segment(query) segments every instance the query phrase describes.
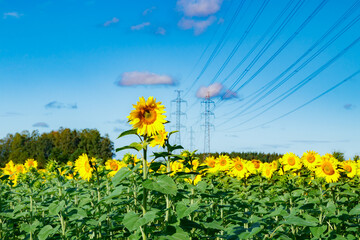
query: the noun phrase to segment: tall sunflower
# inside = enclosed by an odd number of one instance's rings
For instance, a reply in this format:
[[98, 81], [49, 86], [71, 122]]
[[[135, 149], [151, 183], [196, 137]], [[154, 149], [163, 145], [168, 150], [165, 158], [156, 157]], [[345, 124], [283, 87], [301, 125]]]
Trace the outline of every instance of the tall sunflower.
[[337, 168], [339, 164], [338, 160], [333, 157], [328, 156], [324, 155], [326, 156], [322, 156], [319, 165], [316, 167], [315, 172], [316, 176], [321, 178], [325, 178], [326, 182], [330, 183], [331, 182], [337, 182], [340, 176], [339, 170]]
[[293, 153], [287, 153], [280, 159], [280, 163], [284, 166], [283, 167], [284, 172], [290, 171], [297, 170], [301, 169], [302, 165], [300, 158]]
[[162, 115], [167, 111], [164, 111], [165, 107], [161, 103], [156, 101], [153, 97], [149, 97], [146, 102], [144, 97], [140, 97], [136, 105], [132, 105], [135, 109], [131, 111], [128, 117], [130, 124], [133, 125], [133, 128], [136, 129], [138, 134], [152, 136], [164, 130], [164, 125], [163, 125], [166, 121], [165, 119], [166, 115]]
[[87, 180], [89, 182], [92, 176], [92, 172], [94, 171], [94, 167], [92, 166], [94, 158], [93, 157], [90, 161], [86, 154], [82, 154], [75, 162], [75, 171], [79, 173], [80, 177]]

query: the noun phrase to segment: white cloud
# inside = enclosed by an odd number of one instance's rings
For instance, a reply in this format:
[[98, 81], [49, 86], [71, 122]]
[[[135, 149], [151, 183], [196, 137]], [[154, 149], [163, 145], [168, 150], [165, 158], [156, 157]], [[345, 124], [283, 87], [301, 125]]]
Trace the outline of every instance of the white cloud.
[[115, 17], [114, 18], [110, 20], [105, 22], [103, 25], [105, 27], [107, 27], [113, 24], [115, 24], [119, 22], [119, 19]]
[[182, 18], [179, 22], [178, 25], [179, 27], [186, 30], [190, 29], [194, 29], [194, 33], [195, 35], [199, 35], [205, 31], [211, 24], [213, 24], [216, 19], [216, 17], [214, 16], [210, 16], [208, 19], [204, 20], [198, 20]]
[[131, 30], [140, 30], [144, 28], [145, 27], [150, 25], [150, 22], [145, 22], [138, 25], [132, 26], [131, 25]]
[[166, 34], [166, 30], [164, 28], [160, 27], [158, 27], [155, 33], [159, 35], [165, 35]]
[[196, 94], [196, 97], [200, 98], [213, 97], [219, 96], [221, 92], [223, 89], [223, 85], [220, 83], [215, 83], [205, 87], [207, 86], [203, 86], [199, 88]]
[[20, 17], [24, 15], [17, 12], [8, 12], [3, 14], [3, 18], [6, 19], [8, 17], [20, 18]]
[[124, 86], [145, 85], [172, 85], [174, 84], [174, 80], [170, 76], [164, 75], [159, 75], [154, 73], [146, 72], [139, 72], [135, 71], [133, 72], [127, 72], [123, 73], [120, 79], [116, 84], [120, 86]]
[[77, 109], [77, 104], [67, 104], [55, 101], [52, 101], [45, 105], [45, 108], [50, 109], [48, 108], [57, 109], [66, 109], [64, 108], [71, 109]]
[[214, 14], [219, 11], [222, 3], [222, 0], [177, 0], [177, 5], [180, 11], [184, 12], [185, 15], [191, 17], [195, 16], [199, 17], [203, 17], [208, 16], [212, 14]]

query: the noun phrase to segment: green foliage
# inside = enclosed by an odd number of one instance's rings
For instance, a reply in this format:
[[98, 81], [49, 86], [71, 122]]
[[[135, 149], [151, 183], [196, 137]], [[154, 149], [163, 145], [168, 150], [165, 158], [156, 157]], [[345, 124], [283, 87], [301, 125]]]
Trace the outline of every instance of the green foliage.
[[39, 167], [44, 167], [48, 160], [52, 159], [62, 163], [76, 160], [81, 154], [86, 153], [91, 157], [101, 158], [105, 160], [113, 157], [114, 146], [107, 135], [102, 137], [97, 129], [85, 129], [81, 131], [73, 130], [66, 128], [61, 128], [57, 131], [53, 131], [49, 133], [44, 133], [40, 135], [37, 131], [30, 132], [26, 131], [13, 135], [9, 133], [4, 139], [0, 139], [0, 167], [4, 167], [6, 162], [12, 159], [14, 163], [24, 163], [29, 157], [37, 160], [39, 164]]

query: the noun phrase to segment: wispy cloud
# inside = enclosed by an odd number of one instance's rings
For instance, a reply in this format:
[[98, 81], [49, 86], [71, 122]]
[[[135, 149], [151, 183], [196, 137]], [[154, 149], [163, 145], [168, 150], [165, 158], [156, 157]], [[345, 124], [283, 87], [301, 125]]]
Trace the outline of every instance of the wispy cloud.
[[198, 90], [196, 94], [197, 97], [200, 98], [205, 98], [208, 96], [212, 98], [216, 97], [220, 97], [223, 100], [228, 100], [236, 98], [238, 98], [238, 94], [237, 93], [232, 91], [225, 88], [225, 86], [220, 83], [215, 83], [208, 86], [201, 86]]
[[56, 109], [65, 109], [63, 108], [70, 109], [77, 109], [77, 105], [75, 104], [67, 104], [55, 101], [52, 101], [45, 105], [45, 108]]
[[17, 12], [6, 12], [8, 13], [3, 13], [3, 18], [5, 19], [9, 17], [18, 18], [19, 18], [24, 15]]
[[213, 24], [216, 19], [216, 17], [214, 16], [210, 16], [210, 17], [204, 20], [198, 20], [183, 18], [179, 21], [178, 26], [184, 30], [193, 29], [195, 35], [199, 35], [205, 31], [209, 26]]
[[137, 25], [131, 26], [131, 30], [135, 31], [140, 30], [144, 28], [145, 28], [145, 27], [150, 25], [150, 22], [145, 22]]
[[205, 87], [207, 86], [201, 86], [198, 90], [196, 94], [196, 97], [201, 98], [211, 97], [215, 97], [219, 96], [221, 92], [223, 89], [223, 85], [220, 83], [215, 83]]
[[220, 10], [222, 2], [222, 0], [178, 0], [177, 2], [177, 6], [179, 10], [183, 12], [185, 16], [192, 17], [194, 16], [199, 17], [205, 17], [214, 14]]
[[162, 27], [158, 27], [156, 31], [155, 30], [155, 34], [160, 35], [165, 35], [166, 34], [166, 30]]
[[355, 107], [355, 105], [351, 104], [345, 104], [343, 107], [347, 110], [353, 110]]
[[114, 130], [112, 131], [117, 132], [124, 132], [125, 130], [126, 129], [118, 128], [114, 128]]
[[23, 115], [23, 114], [16, 112], [7, 112], [4, 114], [0, 114], [0, 117], [8, 117], [15, 116], [19, 116]]
[[143, 11], [143, 14], [144, 16], [153, 12], [156, 8], [157, 7], [153, 7], [149, 8]]
[[35, 127], [39, 127], [48, 128], [49, 126], [47, 123], [43, 122], [38, 122], [36, 123], [35, 123], [31, 126]]
[[174, 85], [175, 82], [173, 78], [167, 75], [161, 75], [153, 73], [147, 72], [139, 72], [136, 71], [132, 72], [126, 72], [122, 74], [120, 78], [116, 83], [119, 86], [125, 86], [144, 85]]
[[115, 24], [119, 22], [119, 19], [115, 17], [111, 19], [112, 20], [107, 21], [102, 25], [105, 27], [107, 27], [111, 25]]

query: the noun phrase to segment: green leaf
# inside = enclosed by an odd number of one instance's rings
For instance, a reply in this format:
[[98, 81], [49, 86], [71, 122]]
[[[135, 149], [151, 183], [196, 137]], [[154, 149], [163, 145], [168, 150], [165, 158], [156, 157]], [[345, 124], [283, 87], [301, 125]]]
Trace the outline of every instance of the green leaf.
[[179, 219], [183, 218], [184, 217], [189, 216], [193, 211], [197, 210], [199, 206], [198, 205], [197, 203], [193, 204], [188, 207], [187, 207], [185, 203], [181, 202], [180, 202], [176, 204], [176, 212]]
[[166, 175], [161, 175], [154, 180], [148, 179], [142, 183], [144, 188], [151, 190], [154, 190], [160, 192], [164, 194], [168, 194], [175, 195], [177, 194], [177, 188], [176, 184], [172, 178]]
[[140, 217], [137, 213], [133, 212], [129, 212], [124, 216], [123, 223], [126, 228], [130, 231], [133, 231], [146, 224], [152, 221], [156, 218], [157, 210], [153, 210], [148, 212], [142, 217]]
[[317, 225], [316, 223], [308, 221], [296, 216], [289, 216], [284, 220], [279, 223], [282, 224], [292, 225], [301, 226], [309, 226], [313, 227]]
[[314, 227], [310, 227], [310, 230], [312, 234], [313, 234], [315, 238], [319, 238], [322, 237], [323, 233], [327, 230], [327, 225], [322, 225], [324, 226]]
[[126, 167], [121, 168], [117, 173], [116, 173], [112, 179], [112, 182], [114, 186], [120, 185], [118, 184], [126, 178], [130, 176], [132, 172]]
[[129, 135], [136, 135], [137, 133], [137, 129], [130, 129], [132, 130], [128, 130], [121, 133], [118, 137], [118, 139], [124, 136]]
[[116, 152], [128, 149], [131, 149], [139, 151], [143, 149], [143, 145], [139, 143], [135, 142], [131, 143], [130, 145], [119, 148], [116, 149]]
[[48, 236], [54, 232], [54, 228], [50, 225], [47, 225], [43, 227], [38, 234], [38, 236], [39, 240], [44, 240], [48, 238]]
[[354, 207], [354, 208], [350, 210], [349, 215], [359, 215], [360, 213], [360, 204], [359, 204]]

